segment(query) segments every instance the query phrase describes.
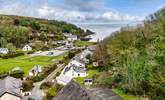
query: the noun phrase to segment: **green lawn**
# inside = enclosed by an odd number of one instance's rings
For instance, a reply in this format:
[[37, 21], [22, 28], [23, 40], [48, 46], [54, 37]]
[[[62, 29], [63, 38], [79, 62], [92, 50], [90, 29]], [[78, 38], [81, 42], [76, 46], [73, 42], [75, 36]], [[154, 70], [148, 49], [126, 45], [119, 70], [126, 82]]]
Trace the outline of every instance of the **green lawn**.
[[88, 46], [96, 44], [95, 42], [83, 41], [82, 41], [79, 40], [75, 42], [75, 45], [80, 47], [84, 46]]
[[94, 74], [100, 73], [97, 71], [99, 70], [88, 70], [87, 73], [88, 75], [85, 77], [79, 77], [74, 79], [78, 82], [78, 83], [83, 84], [85, 78], [92, 78]]
[[6, 59], [1, 59], [0, 57], [0, 73], [5, 72], [7, 72], [13, 68], [18, 66], [19, 67], [23, 69], [26, 75], [29, 71], [34, 65], [40, 65], [44, 66], [49, 64], [53, 61], [55, 60], [59, 60], [63, 59], [63, 58], [66, 54], [63, 55], [54, 57], [42, 56], [31, 57], [27, 56], [22, 56], [14, 58]]
[[138, 97], [128, 94], [126, 94], [122, 91], [119, 89], [112, 89], [113, 91], [114, 92], [125, 100], [141, 100], [139, 99], [138, 98]]

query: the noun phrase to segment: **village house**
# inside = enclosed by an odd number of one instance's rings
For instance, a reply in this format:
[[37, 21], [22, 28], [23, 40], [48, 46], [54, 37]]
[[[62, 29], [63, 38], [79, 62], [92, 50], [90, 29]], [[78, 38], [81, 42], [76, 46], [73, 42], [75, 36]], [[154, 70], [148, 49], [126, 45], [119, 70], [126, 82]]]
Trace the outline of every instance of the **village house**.
[[67, 37], [67, 40], [73, 42], [77, 40], [78, 40], [78, 39], [77, 35], [73, 35], [72, 33], [63, 33], [64, 36]]
[[87, 57], [88, 55], [92, 55], [94, 53], [87, 49], [85, 50], [80, 54], [80, 58], [83, 59]]
[[77, 40], [78, 40], [78, 39], [77, 35], [70, 35], [69, 37], [68, 35], [68, 39], [67, 37], [68, 41], [69, 41], [73, 42]]
[[84, 84], [87, 85], [92, 85], [93, 84], [93, 80], [90, 78], [86, 78], [88, 79], [84, 79]]
[[0, 54], [7, 54], [9, 51], [7, 48], [0, 48]]
[[51, 44], [53, 45], [57, 45], [58, 44], [57, 41], [52, 41]]
[[36, 76], [40, 73], [42, 72], [42, 66], [37, 65], [33, 67], [29, 73], [29, 76]]
[[74, 46], [75, 45], [71, 42], [68, 41], [65, 43], [65, 47], [68, 48], [73, 48]]
[[99, 65], [99, 63], [98, 62], [94, 62], [91, 64], [95, 67], [98, 67]]
[[22, 98], [22, 94], [21, 96], [22, 91], [21, 93], [22, 83], [20, 79], [18, 79], [8, 76], [9, 77], [4, 78], [6, 79], [0, 80], [0, 100], [21, 100]]
[[53, 33], [48, 33], [47, 35], [48, 37], [52, 37], [52, 38], [56, 35]]
[[94, 51], [96, 50], [96, 45], [90, 45], [92, 46], [88, 46], [87, 49], [93, 52]]
[[77, 58], [79, 57], [75, 57], [70, 61], [69, 65], [74, 65], [80, 67], [85, 67], [85, 62], [81, 59]]
[[85, 67], [81, 67], [73, 65], [65, 67], [64, 71], [63, 72], [64, 75], [74, 78], [75, 77], [86, 77], [87, 76], [86, 69]]
[[22, 51], [31, 51], [32, 49], [33, 48], [28, 45], [25, 45], [22, 49]]

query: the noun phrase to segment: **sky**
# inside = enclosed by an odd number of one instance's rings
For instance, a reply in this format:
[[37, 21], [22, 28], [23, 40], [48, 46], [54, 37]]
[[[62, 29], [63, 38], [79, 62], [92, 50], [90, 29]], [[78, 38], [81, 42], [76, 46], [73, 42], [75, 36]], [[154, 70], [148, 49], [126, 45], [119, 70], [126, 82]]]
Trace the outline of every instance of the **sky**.
[[165, 1], [163, 0], [0, 0], [0, 14], [13, 15], [27, 16], [41, 18], [51, 19], [55, 20], [59, 20], [76, 23], [109, 23], [116, 22], [134, 21], [138, 21], [142, 20], [148, 15], [153, 13], [161, 8], [165, 6]]

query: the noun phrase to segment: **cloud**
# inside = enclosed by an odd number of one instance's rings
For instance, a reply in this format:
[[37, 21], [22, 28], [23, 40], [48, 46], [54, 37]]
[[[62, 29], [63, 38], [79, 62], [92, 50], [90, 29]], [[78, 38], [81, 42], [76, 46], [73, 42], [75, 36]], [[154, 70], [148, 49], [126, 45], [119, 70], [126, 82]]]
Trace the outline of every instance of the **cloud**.
[[101, 16], [103, 19], [110, 20], [118, 20], [116, 21], [120, 20], [119, 21], [127, 20], [132, 21], [137, 20], [141, 20], [144, 18], [137, 16], [131, 16], [127, 14], [121, 14], [117, 12], [116, 12], [108, 11], [110, 12], [106, 12]]
[[[116, 11], [112, 11], [108, 9], [104, 6], [104, 0], [65, 0], [65, 7], [53, 6], [48, 5], [50, 4], [44, 4], [41, 2], [34, 2], [34, 0], [32, 5], [28, 5], [25, 3], [19, 2], [17, 2], [21, 0], [11, 0], [9, 3], [8, 0], [4, 0], [7, 1], [2, 3], [6, 5], [2, 5], [4, 6], [0, 8], [0, 13], [3, 14], [10, 14], [16, 15], [27, 16], [43, 18], [50, 19], [61, 20], [69, 22], [103, 22], [120, 21], [124, 21], [129, 20], [127, 21], [141, 20], [142, 18], [137, 16], [133, 16], [126, 14], [122, 14]], [[0, 0], [0, 4], [2, 4], [1, 0]]]
[[106, 10], [105, 4], [105, 0], [65, 0], [65, 3], [68, 8], [80, 11], [89, 11], [87, 12], [92, 11], [102, 11]]

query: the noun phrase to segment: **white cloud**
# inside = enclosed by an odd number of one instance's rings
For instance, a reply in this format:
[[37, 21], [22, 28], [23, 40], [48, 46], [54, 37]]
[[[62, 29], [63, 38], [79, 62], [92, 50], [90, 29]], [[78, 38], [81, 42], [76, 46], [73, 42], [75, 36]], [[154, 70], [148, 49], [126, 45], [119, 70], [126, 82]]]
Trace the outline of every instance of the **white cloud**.
[[114, 12], [110, 11], [109, 12], [105, 12], [102, 16], [103, 19], [111, 20], [115, 20], [119, 21], [126, 20], [130, 21], [139, 20], [137, 21], [144, 19], [141, 17], [137, 16], [133, 16], [126, 14], [119, 14], [118, 12]]
[[[80, 10], [75, 9], [67, 9], [64, 7], [56, 7], [43, 4], [45, 5], [42, 5], [40, 4], [36, 6], [35, 5], [31, 5], [31, 6], [23, 4], [19, 2], [15, 2], [11, 3], [10, 1], [10, 5], [6, 5], [1, 8], [0, 9], [0, 13], [3, 14], [11, 14], [24, 16], [28, 16], [44, 18], [51, 19], [61, 20], [71, 22], [103, 22], [120, 21], [124, 21], [128, 20], [129, 21], [139, 20], [143, 19], [137, 16], [133, 16], [125, 14], [120, 14], [119, 12], [115, 11], [116, 12], [108, 10], [102, 11], [97, 11], [99, 12], [93, 11], [88, 11], [84, 6], [84, 4], [82, 8], [87, 10], [85, 12]], [[83, 0], [78, 0], [82, 2], [77, 2], [79, 3], [83, 2], [81, 1]], [[100, 5], [101, 5], [98, 1], [97, 3]], [[92, 7], [93, 10], [96, 7]], [[75, 3], [75, 0], [71, 0], [74, 1]], [[92, 0], [93, 3], [94, 0]], [[91, 3], [90, 5], [92, 5]]]

